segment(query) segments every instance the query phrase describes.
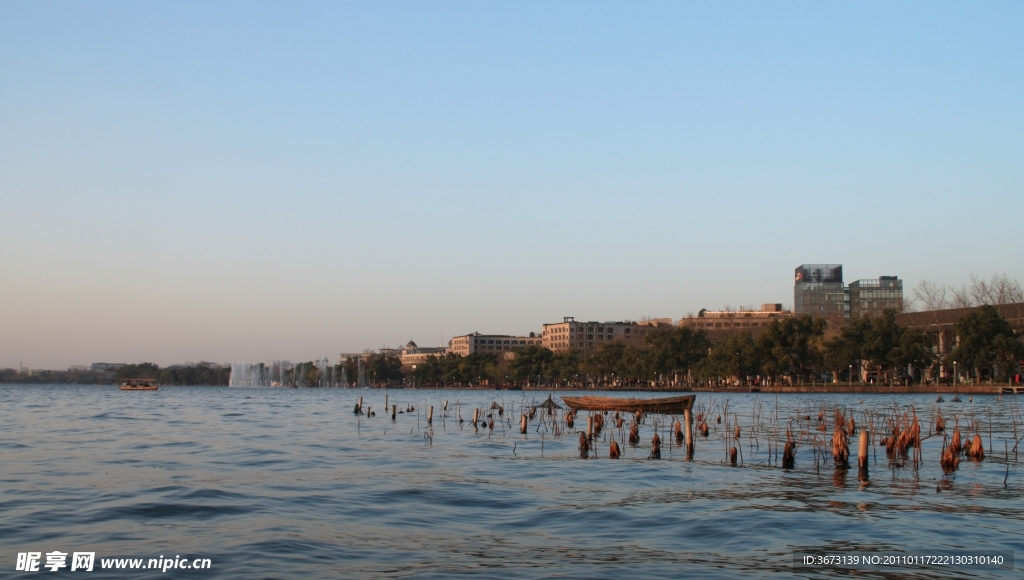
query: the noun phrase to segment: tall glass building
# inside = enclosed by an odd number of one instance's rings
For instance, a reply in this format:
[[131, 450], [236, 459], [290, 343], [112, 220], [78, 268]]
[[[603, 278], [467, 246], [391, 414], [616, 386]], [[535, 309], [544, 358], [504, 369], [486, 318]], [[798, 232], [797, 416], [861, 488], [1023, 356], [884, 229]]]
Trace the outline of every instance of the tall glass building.
[[887, 309], [892, 309], [902, 313], [903, 307], [903, 300], [902, 281], [895, 276], [882, 276], [877, 279], [865, 279], [852, 282], [849, 287], [850, 318], [856, 318], [867, 316], [875, 316]]
[[848, 317], [850, 310], [849, 298], [843, 282], [842, 265], [836, 264], [805, 264], [795, 269], [794, 309], [797, 314], [806, 314], [825, 317], [835, 316]]

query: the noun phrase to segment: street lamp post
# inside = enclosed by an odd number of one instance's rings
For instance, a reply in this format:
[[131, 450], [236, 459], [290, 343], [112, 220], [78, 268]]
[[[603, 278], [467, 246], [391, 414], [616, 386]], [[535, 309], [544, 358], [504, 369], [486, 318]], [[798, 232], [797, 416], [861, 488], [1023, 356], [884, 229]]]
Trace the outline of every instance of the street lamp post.
[[848, 378], [850, 387], [852, 387], [852, 364], [849, 365], [849, 369]]
[[956, 385], [958, 381], [957, 368], [957, 361], [953, 361], [953, 384]]

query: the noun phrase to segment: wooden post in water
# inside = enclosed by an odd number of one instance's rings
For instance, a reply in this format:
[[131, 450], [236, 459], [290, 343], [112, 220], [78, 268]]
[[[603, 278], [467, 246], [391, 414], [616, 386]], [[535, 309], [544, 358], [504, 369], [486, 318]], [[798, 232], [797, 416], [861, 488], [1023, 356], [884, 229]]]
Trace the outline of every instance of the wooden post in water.
[[428, 425], [432, 424], [433, 406], [429, 406], [427, 420]]
[[443, 406], [443, 411], [447, 412], [448, 410], [448, 400], [445, 400]]
[[527, 417], [524, 413], [521, 417], [520, 426], [520, 430], [522, 434], [526, 434], [527, 432]]
[[474, 410], [472, 423], [475, 427], [476, 426], [478, 419], [478, 414], [479, 410], [480, 409], [476, 408]]
[[384, 402], [384, 406], [385, 412], [388, 408], [388, 396], [389, 395], [385, 394]]
[[594, 420], [594, 417], [591, 415], [592, 416], [588, 416], [587, 436], [587, 440], [592, 439]]
[[858, 463], [860, 480], [868, 480], [868, 459], [869, 435], [868, 430], [862, 428], [860, 434], [858, 453]]
[[391, 407], [391, 417], [393, 421], [396, 420], [396, 415], [397, 405], [393, 404]]
[[686, 408], [684, 411], [684, 430], [687, 458], [692, 459], [694, 449], [693, 442], [693, 430], [691, 410]]
[[361, 414], [363, 407], [363, 397], [359, 397], [358, 402], [358, 407], [357, 405], [358, 412], [360, 412]]

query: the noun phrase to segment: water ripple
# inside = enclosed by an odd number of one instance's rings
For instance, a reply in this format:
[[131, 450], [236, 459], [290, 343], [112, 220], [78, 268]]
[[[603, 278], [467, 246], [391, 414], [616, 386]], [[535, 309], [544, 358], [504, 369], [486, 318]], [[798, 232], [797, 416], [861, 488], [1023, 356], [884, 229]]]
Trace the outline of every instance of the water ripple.
[[[575, 433], [561, 438], [535, 430], [520, 436], [511, 411], [520, 404], [547, 394], [476, 391], [415, 391], [251, 389], [170, 386], [155, 393], [122, 393], [112, 387], [0, 385], [0, 541], [8, 550], [3, 565], [19, 550], [97, 550], [98, 555], [147, 558], [170, 554], [212, 558], [214, 567], [203, 578], [463, 577], [563, 578], [795, 576], [816, 577], [791, 568], [791, 552], [814, 549], [889, 551], [900, 548], [1024, 550], [1019, 524], [1024, 518], [1024, 488], [1017, 456], [1003, 454], [1002, 438], [1012, 437], [1008, 399], [975, 396], [973, 402], [941, 405], [943, 414], [993, 418], [993, 434], [983, 433], [988, 459], [946, 474], [938, 466], [942, 437], [925, 440], [921, 465], [890, 468], [883, 449], [873, 448], [870, 481], [861, 483], [856, 470], [838, 471], [820, 461], [809, 443], [798, 448], [795, 470], [781, 470], [767, 452], [768, 430], [741, 440], [743, 463], [734, 467], [725, 462], [724, 428], [713, 423], [709, 439], [698, 438], [695, 459], [689, 462], [670, 441], [659, 461], [649, 460], [651, 424], [643, 425], [641, 446], [624, 446], [621, 460], [607, 460], [608, 430], [597, 448], [602, 459], [580, 460]], [[782, 422], [825, 404], [861, 412], [891, 409], [893, 397], [790, 395], [776, 399]], [[757, 410], [774, 409], [776, 398], [734, 394], [713, 396], [718, 403], [727, 400], [747, 434]], [[493, 431], [468, 426], [473, 407], [485, 408], [494, 400], [510, 411]], [[382, 412], [384, 395], [410, 413], [356, 418], [351, 411], [356, 398]], [[1003, 578], [1007, 572], [946, 570], [942, 574], [915, 570], [915, 577]], [[936, 406], [932, 395], [896, 398], [926, 414]], [[427, 426], [423, 410], [435, 406], [434, 425]], [[95, 577], [123, 578], [127, 574], [96, 570]], [[877, 570], [857, 574], [871, 578], [892, 577]]]

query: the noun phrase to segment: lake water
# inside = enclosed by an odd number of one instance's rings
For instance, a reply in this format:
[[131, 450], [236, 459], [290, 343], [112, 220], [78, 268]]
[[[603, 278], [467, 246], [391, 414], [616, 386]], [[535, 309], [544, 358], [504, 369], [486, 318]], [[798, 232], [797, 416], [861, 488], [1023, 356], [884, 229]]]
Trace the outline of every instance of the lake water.
[[[69, 553], [86, 550], [97, 553], [92, 578], [165, 577], [197, 578], [492, 577], [508, 578], [737, 577], [821, 577], [819, 568], [793, 568], [793, 552], [864, 554], [909, 551], [920, 554], [1024, 554], [1024, 474], [1013, 450], [1006, 457], [1003, 439], [1012, 439], [1016, 397], [975, 396], [972, 401], [936, 403], [936, 396], [698, 394], [698, 404], [720, 416], [724, 401], [741, 427], [742, 464], [727, 465], [723, 428], [711, 418], [709, 438], [698, 437], [693, 462], [665, 436], [661, 460], [648, 460], [654, 418], [642, 425], [640, 447], [623, 446], [623, 459], [609, 460], [607, 436], [620, 434], [606, 427], [595, 459], [580, 459], [576, 434], [557, 437], [534, 421], [525, 436], [518, 431], [518, 407], [547, 396], [541, 392], [162, 387], [158, 392], [122, 392], [111, 386], [0, 386], [0, 577], [31, 577], [41, 572], [14, 572], [18, 552]], [[964, 461], [948, 476], [940, 469], [941, 435], [924, 440], [921, 465], [890, 468], [883, 448], [873, 447], [869, 485], [859, 481], [856, 468], [837, 472], [829, 459], [818, 464], [812, 444], [799, 447], [795, 470], [782, 470], [768, 452], [768, 439], [791, 417], [815, 416], [795, 426], [814, 425], [820, 405], [852, 411], [859, 425], [867, 423], [865, 411], [885, 413], [914, 404], [925, 431], [937, 406], [946, 417], [980, 420], [987, 457], [983, 462]], [[1018, 568], [903, 568], [863, 570], [865, 577], [1021, 577]], [[210, 558], [210, 570], [102, 570], [101, 558]], [[473, 407], [486, 408], [494, 401], [504, 407], [506, 423], [474, 430], [469, 424]], [[416, 407], [393, 422], [382, 406], [385, 394], [401, 409]], [[378, 416], [357, 418], [352, 409], [359, 395]], [[424, 416], [428, 405], [436, 407], [431, 431]], [[64, 568], [58, 576], [81, 575]], [[440, 407], [449, 400], [447, 418]]]

